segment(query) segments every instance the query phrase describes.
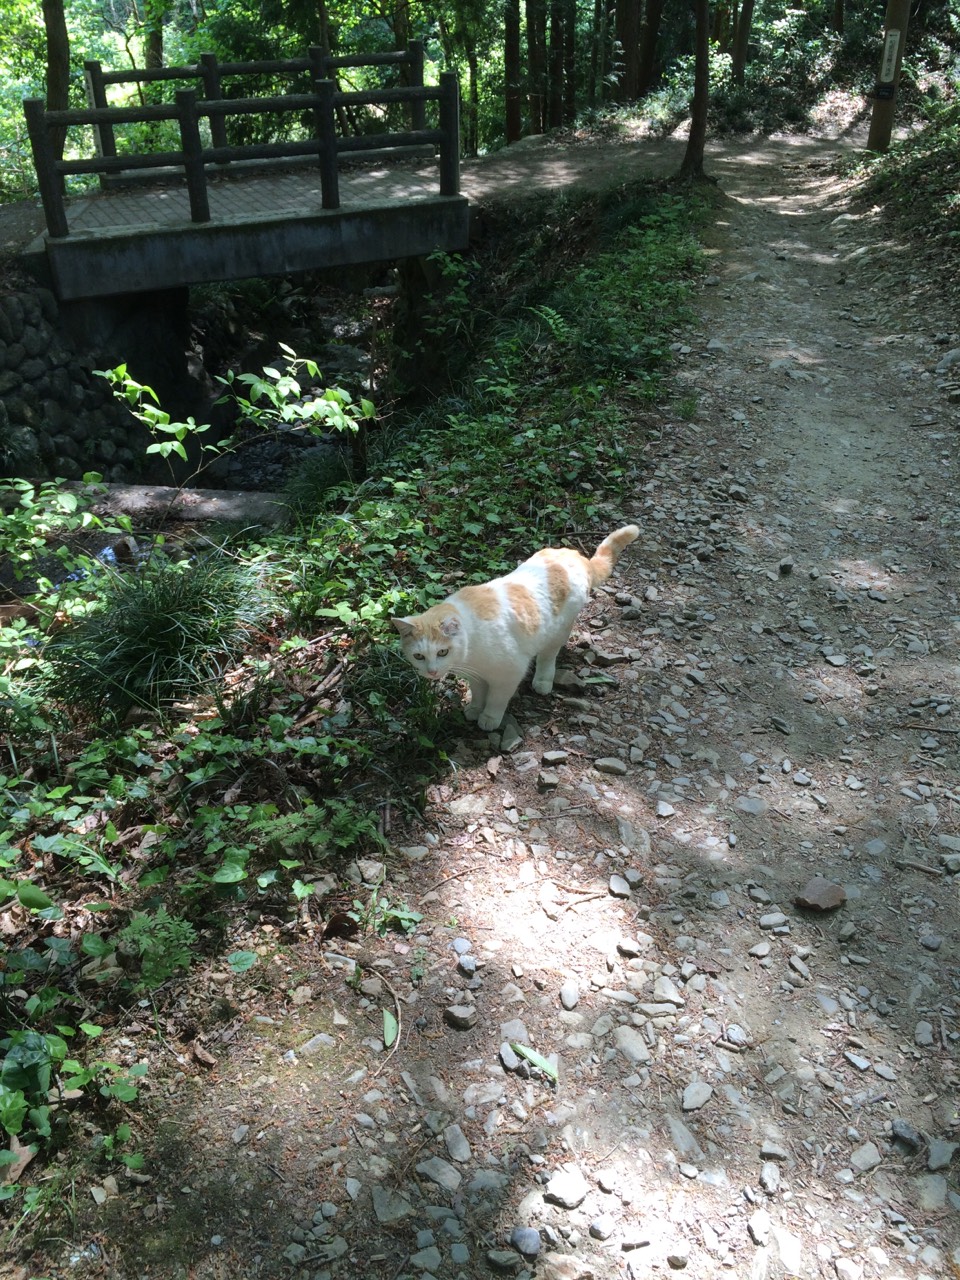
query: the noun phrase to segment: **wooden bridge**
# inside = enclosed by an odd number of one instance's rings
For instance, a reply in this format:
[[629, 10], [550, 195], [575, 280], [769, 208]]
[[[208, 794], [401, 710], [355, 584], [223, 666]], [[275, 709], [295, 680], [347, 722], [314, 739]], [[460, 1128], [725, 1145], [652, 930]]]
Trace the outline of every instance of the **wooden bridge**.
[[[306, 58], [270, 62], [221, 64], [207, 54], [195, 66], [105, 73], [97, 63], [87, 63], [88, 108], [49, 112], [37, 98], [23, 103], [48, 231], [32, 251], [43, 256], [53, 291], [64, 301], [157, 290], [204, 282], [273, 275], [425, 255], [437, 249], [461, 251], [468, 243], [469, 211], [459, 182], [459, 91], [455, 74], [442, 72], [438, 86], [423, 85], [423, 49], [415, 42], [404, 52], [355, 58], [331, 58], [312, 48]], [[412, 84], [342, 92], [333, 77], [345, 67], [397, 66]], [[108, 86], [135, 82], [142, 100], [160, 82], [188, 82], [175, 90], [174, 101], [115, 106], [108, 102]], [[118, 148], [117, 132], [130, 125], [176, 140], [178, 146], [154, 150]], [[306, 78], [304, 90], [264, 96], [238, 96], [255, 76]], [[406, 129], [357, 130], [362, 112], [380, 122], [399, 112], [406, 116]], [[97, 174], [101, 193], [65, 196], [70, 177]], [[251, 119], [259, 136], [287, 133], [282, 141], [249, 141]], [[62, 160], [59, 143], [66, 134], [70, 143]]]

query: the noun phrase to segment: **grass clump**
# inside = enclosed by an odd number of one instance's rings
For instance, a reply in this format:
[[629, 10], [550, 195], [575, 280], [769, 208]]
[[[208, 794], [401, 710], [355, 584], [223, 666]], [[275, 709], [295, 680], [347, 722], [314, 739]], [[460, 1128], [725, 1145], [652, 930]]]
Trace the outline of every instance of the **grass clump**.
[[266, 618], [270, 604], [255, 569], [216, 552], [194, 561], [153, 557], [141, 568], [128, 574], [110, 574], [92, 612], [55, 633], [45, 649], [50, 694], [64, 704], [98, 714], [123, 715], [135, 706], [156, 710], [197, 693], [241, 658], [253, 631]]

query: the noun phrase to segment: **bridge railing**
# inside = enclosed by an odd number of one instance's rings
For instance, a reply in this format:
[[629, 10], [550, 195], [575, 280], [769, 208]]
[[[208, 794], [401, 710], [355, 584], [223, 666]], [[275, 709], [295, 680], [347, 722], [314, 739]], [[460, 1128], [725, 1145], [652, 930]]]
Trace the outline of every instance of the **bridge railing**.
[[[299, 58], [221, 63], [213, 53], [202, 54], [196, 64], [184, 66], [105, 71], [98, 60], [84, 61], [84, 72], [88, 102], [91, 107], [104, 109], [111, 106], [108, 90], [113, 86], [136, 86], [142, 105], [148, 105], [144, 86], [184, 82], [186, 87], [195, 87], [205, 101], [229, 100], [225, 87], [266, 77], [287, 77], [293, 84], [301, 80], [304, 91], [323, 78], [338, 81], [338, 71], [356, 68], [399, 69], [405, 87], [423, 88], [424, 50], [422, 40], [411, 40], [405, 49], [374, 54], [336, 56], [325, 54], [321, 46], [310, 46], [306, 57]], [[112, 124], [95, 125], [95, 138], [101, 155], [117, 155], [117, 148]], [[337, 103], [338, 125], [342, 136], [359, 135], [363, 132], [350, 109]], [[229, 146], [224, 115], [211, 117], [212, 140], [215, 146]], [[415, 100], [412, 104], [411, 129], [425, 128], [424, 104]], [[248, 98], [255, 95], [243, 93], [237, 96]]]
[[[174, 103], [48, 111], [42, 99], [25, 99], [24, 108], [41, 198], [50, 237], [65, 237], [70, 234], [64, 195], [64, 178], [84, 174], [106, 175], [156, 169], [180, 171], [187, 185], [192, 223], [210, 222], [208, 168], [243, 160], [280, 160], [315, 157], [319, 166], [322, 206], [326, 211], [339, 209], [339, 156], [357, 151], [426, 145], [439, 149], [439, 195], [459, 195], [459, 88], [455, 72], [442, 72], [439, 85], [340, 92], [331, 79], [317, 79], [313, 92], [247, 99], [200, 98], [196, 89], [176, 89]], [[235, 116], [292, 112], [312, 119], [312, 136], [301, 140], [234, 145], [226, 143], [225, 119]], [[116, 126], [125, 123], [154, 123], [173, 120], [178, 124], [180, 149], [121, 155], [104, 150], [104, 141]], [[337, 136], [338, 113], [362, 106], [382, 107], [395, 103], [409, 103], [416, 128], [399, 132]], [[87, 158], [60, 159], [53, 139], [71, 126], [92, 126], [99, 131], [97, 154]], [[438, 103], [437, 127], [426, 128], [426, 104]], [[208, 121], [212, 145], [204, 145], [200, 121]]]

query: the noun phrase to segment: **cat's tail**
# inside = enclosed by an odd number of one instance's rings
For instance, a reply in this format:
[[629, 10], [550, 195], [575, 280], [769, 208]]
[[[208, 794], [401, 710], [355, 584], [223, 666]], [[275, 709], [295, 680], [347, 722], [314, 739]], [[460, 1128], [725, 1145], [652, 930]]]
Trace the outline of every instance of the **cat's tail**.
[[632, 524], [623, 527], [607, 536], [601, 543], [588, 563], [591, 587], [595, 587], [606, 581], [610, 576], [622, 552], [627, 546], [638, 538], [640, 531], [638, 526]]

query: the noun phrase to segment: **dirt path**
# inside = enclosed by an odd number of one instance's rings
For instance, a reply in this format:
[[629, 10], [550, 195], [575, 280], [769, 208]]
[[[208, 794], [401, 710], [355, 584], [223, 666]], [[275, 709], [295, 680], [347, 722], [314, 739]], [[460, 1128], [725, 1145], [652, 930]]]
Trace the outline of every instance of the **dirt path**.
[[[196, 973], [195, 992], [217, 989], [240, 1015], [231, 1021], [195, 1002], [212, 1071], [183, 1054], [177, 1072], [147, 1026], [132, 1055], [156, 1057], [155, 1106], [165, 1115], [148, 1182], [103, 1183], [101, 1209], [79, 1188], [81, 1234], [69, 1274], [123, 1276], [483, 1277], [494, 1273], [580, 1280], [685, 1272], [699, 1280], [796, 1276], [917, 1280], [960, 1272], [957, 1088], [960, 828], [957, 555], [954, 461], [960, 410], [935, 363], [959, 343], [955, 318], [936, 316], [937, 290], [868, 215], [851, 210], [825, 163], [835, 144], [785, 141], [711, 156], [726, 199], [696, 330], [679, 336], [676, 374], [640, 490], [623, 511], [644, 533], [585, 617], [562, 699], [519, 698], [515, 742], [468, 734], [385, 890], [426, 917], [409, 941], [293, 943], [266, 921], [247, 940], [267, 958], [254, 987], [226, 973]], [[801, 908], [796, 899], [813, 875], [825, 877], [830, 911]], [[509, 1047], [512, 1042], [556, 1058], [556, 1086]], [[399, 1048], [383, 1050], [383, 1009], [400, 1016]]]

